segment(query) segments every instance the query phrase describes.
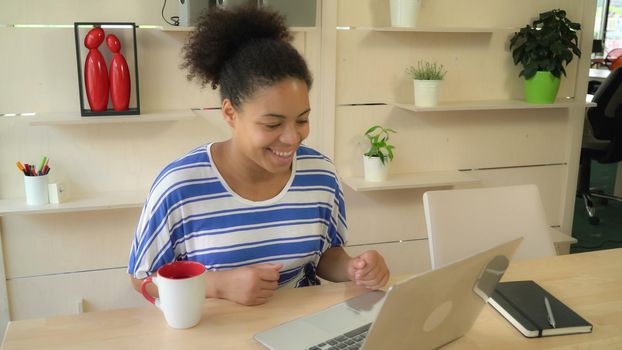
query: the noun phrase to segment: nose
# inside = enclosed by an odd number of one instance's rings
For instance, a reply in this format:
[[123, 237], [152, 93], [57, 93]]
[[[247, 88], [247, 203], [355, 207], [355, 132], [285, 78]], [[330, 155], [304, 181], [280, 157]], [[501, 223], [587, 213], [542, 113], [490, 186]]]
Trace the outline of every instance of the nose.
[[298, 144], [301, 140], [301, 136], [298, 131], [296, 127], [295, 123], [288, 123], [284, 129], [280, 137], [280, 141], [285, 144], [292, 145]]

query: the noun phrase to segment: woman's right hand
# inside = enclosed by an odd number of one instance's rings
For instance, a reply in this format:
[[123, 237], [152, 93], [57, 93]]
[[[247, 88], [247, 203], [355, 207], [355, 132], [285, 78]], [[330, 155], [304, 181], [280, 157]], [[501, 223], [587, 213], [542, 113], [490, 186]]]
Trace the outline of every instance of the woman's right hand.
[[208, 286], [206, 297], [216, 297], [226, 299], [244, 305], [259, 305], [265, 303], [274, 293], [278, 287], [279, 272], [283, 265], [279, 264], [256, 264], [228, 270], [210, 272], [208, 271], [206, 275]]

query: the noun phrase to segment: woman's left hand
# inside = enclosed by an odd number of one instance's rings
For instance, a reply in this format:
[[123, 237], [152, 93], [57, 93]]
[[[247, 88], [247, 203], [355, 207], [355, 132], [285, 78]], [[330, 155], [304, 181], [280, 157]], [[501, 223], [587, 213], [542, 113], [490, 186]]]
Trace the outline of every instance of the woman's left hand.
[[348, 275], [350, 280], [354, 281], [356, 285], [363, 286], [373, 290], [381, 288], [387, 284], [390, 274], [389, 270], [382, 256], [376, 250], [370, 250], [363, 253], [356, 257], [351, 258], [348, 264]]

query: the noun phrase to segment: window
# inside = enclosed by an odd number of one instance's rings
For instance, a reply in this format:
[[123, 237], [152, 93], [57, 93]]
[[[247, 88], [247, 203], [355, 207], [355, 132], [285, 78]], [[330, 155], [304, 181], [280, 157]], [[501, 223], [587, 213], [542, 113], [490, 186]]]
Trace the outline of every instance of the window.
[[608, 1], [604, 0], [597, 0], [596, 9], [595, 21], [594, 34], [594, 39], [604, 39], [604, 34], [606, 22], [605, 18], [607, 11], [605, 11]]
[[605, 24], [606, 28], [605, 35], [605, 51], [607, 52], [613, 49], [618, 48], [622, 48], [622, 0], [608, 0], [609, 4]]

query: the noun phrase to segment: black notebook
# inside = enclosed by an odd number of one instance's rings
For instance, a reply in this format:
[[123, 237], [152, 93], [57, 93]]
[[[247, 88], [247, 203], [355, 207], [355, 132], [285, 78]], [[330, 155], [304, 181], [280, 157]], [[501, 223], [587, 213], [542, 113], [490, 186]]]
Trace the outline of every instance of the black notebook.
[[[526, 337], [536, 337], [580, 333], [588, 333], [592, 331], [592, 325], [567, 306], [561, 302], [543, 288], [533, 281], [499, 282], [488, 302], [516, 328]], [[548, 299], [549, 306], [546, 305], [545, 298]]]

